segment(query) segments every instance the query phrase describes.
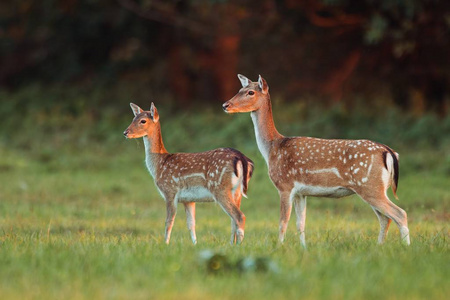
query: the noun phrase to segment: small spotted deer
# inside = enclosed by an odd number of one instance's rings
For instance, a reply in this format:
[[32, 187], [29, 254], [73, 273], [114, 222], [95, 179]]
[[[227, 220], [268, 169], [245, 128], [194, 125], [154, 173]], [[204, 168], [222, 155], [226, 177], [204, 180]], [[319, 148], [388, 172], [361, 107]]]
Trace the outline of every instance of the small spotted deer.
[[257, 83], [253, 82], [244, 76], [237, 75], [243, 86], [234, 97], [223, 104], [224, 111], [228, 113], [250, 112], [254, 127], [258, 147], [268, 166], [269, 176], [279, 193], [281, 205], [281, 212], [279, 228], [279, 240], [283, 243], [293, 204], [297, 217], [297, 229], [299, 233], [301, 243], [306, 249], [305, 235], [306, 205], [306, 197], [310, 196], [338, 198], [354, 194], [358, 195], [371, 206], [380, 223], [380, 232], [378, 238], [378, 243], [384, 243], [391, 220], [395, 222], [399, 228], [402, 241], [406, 244], [410, 244], [409, 230], [407, 223], [407, 213], [390, 201], [386, 194], [386, 190], [391, 185], [395, 198], [399, 177], [398, 154], [387, 146], [366, 140], [347, 140], [323, 139], [308, 137], [285, 137], [278, 132], [274, 125], [268, 84], [260, 75]]
[[125, 138], [138, 138], [143, 137], [146, 157], [145, 162], [159, 192], [165, 200], [167, 213], [165, 227], [165, 243], [169, 243], [178, 203], [183, 203], [186, 211], [187, 225], [193, 244], [197, 242], [195, 230], [195, 202], [217, 202], [221, 207], [231, 218], [231, 243], [241, 243], [244, 237], [245, 216], [240, 209], [241, 197], [246, 195], [248, 184], [254, 168], [253, 162], [239, 151], [229, 148], [221, 148], [209, 151], [197, 153], [168, 153], [163, 144], [158, 111], [152, 102], [150, 111], [144, 111], [137, 105], [130, 103], [131, 108], [135, 116], [132, 122], [124, 132]]

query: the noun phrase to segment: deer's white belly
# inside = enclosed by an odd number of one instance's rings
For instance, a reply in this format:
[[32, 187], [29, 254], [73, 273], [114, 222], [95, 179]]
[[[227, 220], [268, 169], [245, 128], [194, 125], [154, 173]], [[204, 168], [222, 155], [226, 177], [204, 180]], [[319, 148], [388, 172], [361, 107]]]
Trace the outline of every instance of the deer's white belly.
[[344, 187], [337, 186], [335, 187], [315, 186], [302, 184], [304, 183], [295, 182], [291, 194], [299, 194], [305, 196], [312, 196], [323, 197], [338, 198], [354, 194], [353, 191]]
[[177, 194], [178, 203], [179, 202], [212, 202], [214, 201], [212, 193], [206, 188], [201, 186], [194, 186], [196, 187], [192, 187], [181, 189]]

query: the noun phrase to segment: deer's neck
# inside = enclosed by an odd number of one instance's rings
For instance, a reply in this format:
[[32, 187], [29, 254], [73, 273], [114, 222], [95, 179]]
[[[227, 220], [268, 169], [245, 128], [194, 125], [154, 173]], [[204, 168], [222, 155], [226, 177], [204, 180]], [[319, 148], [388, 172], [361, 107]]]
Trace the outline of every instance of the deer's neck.
[[270, 99], [268, 99], [266, 104], [256, 111], [251, 112], [251, 117], [254, 125], [256, 138], [258, 147], [266, 162], [268, 164], [270, 150], [274, 141], [283, 137], [277, 130], [274, 124]]
[[160, 128], [157, 128], [152, 135], [148, 135], [143, 137], [145, 149], [146, 157], [146, 165], [152, 177], [155, 178], [156, 174], [158, 170], [159, 162], [161, 161], [161, 157], [168, 153], [164, 146], [162, 139], [161, 130]]

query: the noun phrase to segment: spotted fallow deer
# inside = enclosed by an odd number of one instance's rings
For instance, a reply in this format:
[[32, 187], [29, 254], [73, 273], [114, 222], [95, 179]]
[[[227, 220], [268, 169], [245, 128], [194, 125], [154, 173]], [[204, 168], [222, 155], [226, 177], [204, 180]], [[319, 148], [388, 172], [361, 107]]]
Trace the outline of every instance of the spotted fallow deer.
[[301, 244], [306, 247], [305, 238], [306, 196], [328, 197], [337, 198], [357, 194], [372, 207], [380, 223], [380, 232], [378, 238], [378, 243], [384, 243], [391, 220], [395, 222], [399, 228], [402, 241], [406, 244], [410, 244], [409, 232], [406, 212], [390, 201], [386, 194], [386, 190], [391, 186], [395, 197], [399, 179], [398, 154], [387, 146], [367, 140], [322, 139], [309, 137], [285, 137], [278, 132], [274, 125], [268, 84], [260, 75], [257, 83], [253, 82], [244, 76], [237, 75], [243, 86], [234, 97], [223, 104], [224, 111], [228, 113], [250, 112], [254, 127], [258, 147], [268, 166], [269, 176], [279, 193], [281, 205], [281, 212], [279, 228], [279, 240], [283, 243], [293, 204], [297, 217], [297, 229], [299, 233]]
[[254, 168], [253, 162], [239, 151], [229, 148], [221, 148], [209, 151], [197, 153], [168, 153], [163, 144], [158, 111], [152, 102], [150, 111], [144, 111], [137, 105], [129, 103], [135, 116], [132, 122], [124, 132], [125, 138], [138, 138], [143, 137], [145, 148], [145, 160], [149, 173], [153, 178], [157, 189], [164, 199], [166, 204], [165, 243], [169, 243], [176, 212], [177, 204], [180, 202], [184, 204], [187, 220], [187, 225], [193, 244], [197, 242], [195, 230], [195, 202], [217, 202], [221, 207], [231, 218], [231, 243], [241, 243], [244, 237], [245, 216], [240, 209], [241, 200], [242, 196], [246, 197], [247, 188]]

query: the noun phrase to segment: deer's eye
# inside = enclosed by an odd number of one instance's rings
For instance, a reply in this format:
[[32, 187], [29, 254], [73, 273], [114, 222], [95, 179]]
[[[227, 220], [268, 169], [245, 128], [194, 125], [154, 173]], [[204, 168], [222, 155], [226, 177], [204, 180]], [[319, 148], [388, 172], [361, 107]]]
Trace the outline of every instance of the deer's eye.
[[255, 94], [255, 92], [253, 91], [249, 91], [248, 94], [249, 95], [251, 96]]
[[141, 124], [145, 124], [147, 121], [144, 119], [143, 118], [140, 122]]

